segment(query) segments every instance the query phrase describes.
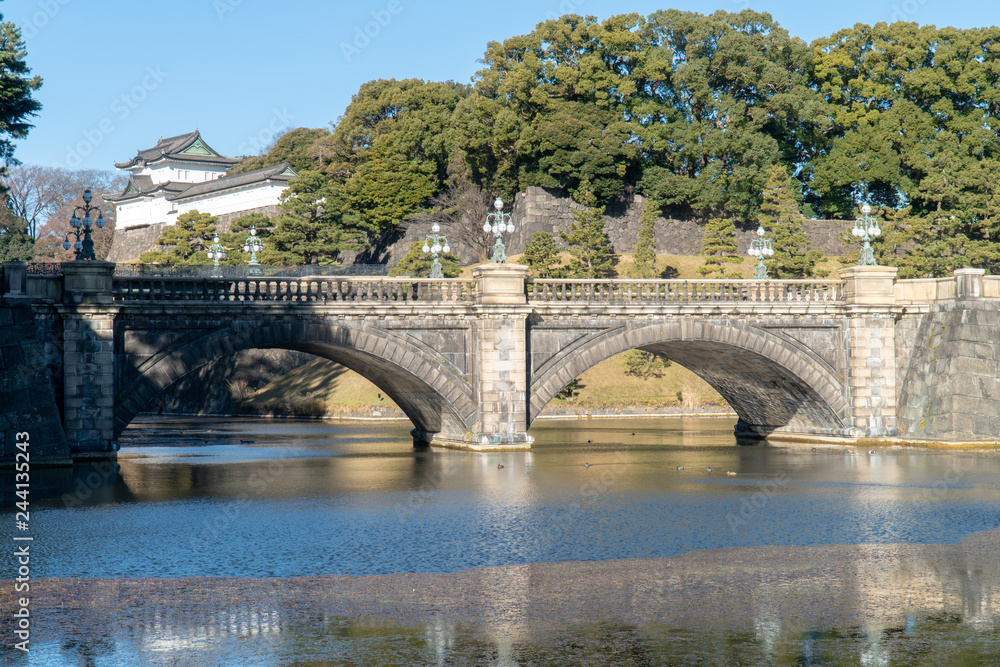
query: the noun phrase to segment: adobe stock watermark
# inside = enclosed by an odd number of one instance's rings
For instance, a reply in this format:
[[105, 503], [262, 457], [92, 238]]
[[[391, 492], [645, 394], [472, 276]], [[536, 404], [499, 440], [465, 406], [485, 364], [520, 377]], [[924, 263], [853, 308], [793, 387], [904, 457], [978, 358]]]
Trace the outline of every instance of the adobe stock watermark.
[[225, 20], [226, 15], [236, 10], [243, 2], [243, 0], [213, 0], [213, 7], [220, 21]]
[[901, 22], [910, 22], [919, 12], [922, 7], [927, 4], [928, 0], [904, 0], [903, 2], [897, 3], [892, 5], [892, 14], [890, 19], [890, 23]]
[[203, 519], [200, 526], [187, 540], [192, 551], [197, 551], [204, 548], [220, 537], [223, 531], [230, 530], [233, 526], [251, 507], [251, 493], [260, 493], [271, 486], [285, 468], [284, 463], [279, 460], [268, 462], [266, 469], [254, 472], [247, 480], [250, 489], [242, 493], [233, 501], [208, 518]]
[[742, 495], [740, 499], [740, 509], [736, 512], [727, 512], [726, 519], [732, 532], [736, 534], [738, 530], [757, 518], [766, 507], [778, 491], [788, 485], [789, 481], [787, 473], [783, 471], [764, 481], [759, 481], [752, 483], [758, 488], [751, 493]]
[[547, 552], [551, 546], [564, 544], [568, 539], [572, 539], [581, 522], [585, 522], [598, 507], [607, 501], [607, 497], [617, 485], [629, 462], [628, 458], [622, 451], [617, 451], [611, 461], [594, 464], [584, 464], [587, 470], [583, 475], [588, 479], [580, 485], [576, 494], [557, 515], [553, 523], [544, 525], [532, 525], [525, 542], [535, 549], [535, 556], [545, 559], [552, 555]]
[[246, 137], [237, 147], [237, 155], [258, 155], [271, 144], [276, 137], [291, 128], [291, 122], [295, 117], [285, 108], [279, 109], [275, 108], [272, 112], [272, 116], [268, 124], [260, 129], [256, 134]]
[[31, 39], [47, 26], [58, 14], [63, 7], [70, 4], [71, 0], [41, 0], [36, 3], [37, 11], [32, 12], [30, 17], [23, 16], [19, 23], [23, 39]]
[[339, 46], [345, 59], [349, 63], [365, 49], [390, 25], [395, 17], [402, 13], [404, 9], [401, 0], [389, 0], [384, 9], [370, 11], [372, 20], [355, 27], [353, 38], [351, 42], [342, 41]]
[[563, 0], [558, 6], [556, 10], [548, 10], [546, 13], [546, 18], [552, 20], [558, 19], [560, 17], [569, 14], [574, 14], [581, 5], [585, 4], [585, 0]]
[[139, 82], [128, 91], [113, 99], [110, 105], [110, 114], [99, 121], [96, 126], [82, 132], [82, 139], [72, 146], [67, 146], [65, 161], [59, 167], [74, 169], [82, 165], [85, 158], [92, 154], [117, 127], [116, 122], [124, 121], [159, 87], [169, 74], [163, 71], [160, 66], [147, 66], [144, 75]]

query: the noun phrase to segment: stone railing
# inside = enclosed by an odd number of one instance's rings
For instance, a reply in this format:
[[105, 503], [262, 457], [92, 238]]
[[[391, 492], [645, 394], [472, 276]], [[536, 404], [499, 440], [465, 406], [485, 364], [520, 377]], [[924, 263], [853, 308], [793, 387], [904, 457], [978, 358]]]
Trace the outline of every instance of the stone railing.
[[957, 283], [954, 276], [942, 278], [932, 278], [897, 280], [893, 286], [894, 299], [897, 304], [917, 303], [944, 300], [955, 300], [957, 293]]
[[534, 279], [526, 281], [527, 302], [576, 302], [638, 304], [651, 303], [752, 301], [757, 302], [840, 302], [843, 298], [843, 282], [834, 280], [611, 280], [564, 279]]
[[117, 302], [155, 302], [176, 301], [329, 303], [342, 302], [425, 302], [470, 303], [475, 299], [475, 282], [470, 280], [411, 278], [347, 278], [325, 277], [299, 278], [256, 277], [234, 278], [156, 277], [116, 277], [113, 281], [113, 299]]

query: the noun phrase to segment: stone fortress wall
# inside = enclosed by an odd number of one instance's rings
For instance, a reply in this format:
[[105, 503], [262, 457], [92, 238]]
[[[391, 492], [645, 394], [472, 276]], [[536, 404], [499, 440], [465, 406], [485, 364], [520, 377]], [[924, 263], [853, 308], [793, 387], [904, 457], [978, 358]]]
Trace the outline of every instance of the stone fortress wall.
[[[515, 228], [507, 243], [508, 254], [519, 254], [536, 231], [551, 232], [559, 245], [564, 245], [558, 235], [560, 229], [566, 230], [573, 219], [573, 211], [583, 207], [557, 191], [536, 187], [530, 187], [515, 197], [511, 213]], [[700, 218], [658, 218], [654, 226], [658, 254], [696, 255], [701, 251], [703, 231]], [[633, 253], [638, 239], [639, 221], [646, 200], [640, 194], [627, 200], [607, 206], [605, 229], [615, 251], [619, 253]], [[348, 253], [342, 259], [346, 262], [385, 263], [393, 267], [415, 241], [423, 241], [430, 232], [430, 224], [402, 226], [378, 239], [373, 250], [360, 254]], [[159, 224], [117, 231], [108, 261], [133, 262], [144, 252], [152, 249], [166, 225]], [[804, 220], [803, 225], [813, 248], [821, 250], [825, 255], [842, 255], [848, 250], [841, 243], [841, 235], [849, 230], [850, 222], [830, 220]], [[737, 229], [740, 254], [745, 254], [756, 229], [756, 223]], [[456, 240], [450, 242], [464, 263], [473, 263], [476, 254]], [[228, 232], [232, 220], [251, 211], [219, 216], [219, 232]], [[271, 206], [257, 211], [270, 215], [280, 214], [280, 206]]]

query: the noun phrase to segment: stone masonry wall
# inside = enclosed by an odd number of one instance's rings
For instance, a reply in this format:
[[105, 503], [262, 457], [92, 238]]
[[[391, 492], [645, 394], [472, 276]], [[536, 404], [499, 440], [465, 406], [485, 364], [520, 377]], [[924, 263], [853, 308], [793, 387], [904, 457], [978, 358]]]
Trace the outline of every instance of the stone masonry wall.
[[57, 404], [50, 370], [47, 365], [43, 346], [36, 338], [36, 326], [34, 314], [28, 304], [0, 299], [0, 466], [13, 465], [16, 451], [16, 433], [29, 432], [29, 452], [32, 462], [43, 460], [50, 462], [69, 461], [69, 453]]
[[[536, 187], [529, 187], [515, 197], [511, 211], [511, 220], [515, 226], [515, 231], [508, 235], [507, 250], [509, 255], [519, 254], [536, 231], [550, 232], [560, 246], [565, 246], [558, 234], [559, 230], [565, 230], [573, 220], [573, 211], [583, 207], [557, 191]], [[658, 217], [655, 224], [655, 235], [658, 254], [696, 255], [702, 249], [703, 222], [697, 218], [668, 218]], [[633, 253], [638, 239], [639, 221], [646, 199], [636, 194], [629, 202], [617, 202], [607, 206], [605, 230], [616, 252]], [[362, 261], [387, 263], [391, 267], [404, 255], [414, 241], [422, 241], [430, 232], [430, 224], [408, 226], [379, 240], [372, 251], [363, 255]], [[813, 248], [819, 249], [826, 255], [842, 255], [848, 250], [841, 243], [840, 234], [848, 229], [850, 223], [843, 221], [817, 220], [804, 220], [803, 225]], [[745, 254], [758, 226], [754, 223], [737, 229], [739, 253]], [[452, 246], [464, 263], [471, 263], [475, 258], [472, 251], [453, 241]]]
[[[164, 248], [155, 244], [169, 224], [164, 222], [155, 224], [132, 227], [126, 229], [116, 230], [111, 249], [107, 258], [108, 261], [128, 263], [135, 262], [143, 252]], [[228, 233], [234, 220], [244, 215], [255, 212], [259, 212], [269, 216], [274, 216], [281, 212], [280, 206], [273, 205], [235, 213], [219, 215], [217, 219], [216, 232], [221, 233]]]
[[899, 377], [903, 378], [899, 405], [900, 427], [905, 437], [949, 440], [983, 440], [1000, 438], [1000, 337], [996, 334], [1000, 326], [1000, 312], [995, 301], [965, 300], [949, 304], [919, 318], [912, 354], [905, 372], [901, 365]]
[[[509, 255], [520, 254], [536, 230], [554, 234], [557, 244], [564, 246], [557, 231], [567, 229], [573, 218], [573, 211], [583, 207], [558, 191], [535, 187], [530, 187], [517, 195], [510, 210], [515, 231], [508, 235], [507, 250]], [[374, 241], [372, 250], [362, 253], [345, 253], [341, 259], [345, 262], [382, 263], [393, 266], [404, 256], [414, 241], [423, 241], [430, 232], [430, 224], [403, 224]], [[702, 249], [703, 222], [697, 218], [660, 218], [655, 222], [656, 251], [661, 254], [696, 255]], [[615, 202], [607, 207], [605, 229], [616, 253], [633, 253], [638, 239], [639, 221], [646, 199], [636, 194], [627, 202]], [[108, 261], [133, 262], [143, 252], [153, 249], [166, 223], [117, 231]], [[839, 235], [850, 227], [848, 221], [804, 220], [803, 225], [812, 247], [820, 250], [826, 255], [840, 255], [846, 252]], [[744, 255], [758, 225], [753, 223], [737, 229], [739, 252]], [[472, 263], [476, 259], [473, 251], [451, 237], [451, 244], [463, 263]], [[232, 220], [248, 212], [219, 216], [219, 232], [228, 232]], [[281, 211], [278, 206], [257, 210], [268, 215], [274, 215]]]

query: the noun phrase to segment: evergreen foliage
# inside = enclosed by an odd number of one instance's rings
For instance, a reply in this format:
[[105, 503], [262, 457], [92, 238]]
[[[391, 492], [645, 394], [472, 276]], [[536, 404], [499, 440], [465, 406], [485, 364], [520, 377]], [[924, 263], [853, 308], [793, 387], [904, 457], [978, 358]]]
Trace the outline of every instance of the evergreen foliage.
[[536, 231], [525, 247], [519, 261], [529, 267], [529, 277], [536, 278], [557, 278], [564, 277], [565, 271], [560, 258], [560, 249], [556, 243], [554, 238], [549, 232]]
[[769, 170], [767, 186], [764, 192], [758, 222], [765, 230], [772, 242], [775, 255], [767, 262], [770, 276], [781, 279], [806, 278], [816, 275], [815, 265], [822, 257], [821, 251], [808, 249], [809, 240], [803, 229], [803, 218], [793, 195], [791, 180], [784, 166], [776, 165]]
[[355, 212], [348, 211], [342, 192], [330, 177], [316, 171], [306, 170], [291, 182], [283, 194], [282, 211], [273, 221], [273, 228], [263, 254], [269, 264], [286, 265], [327, 264], [335, 262], [341, 252], [364, 250], [367, 246], [366, 233], [369, 229]]
[[0, 206], [0, 262], [17, 261], [29, 262], [33, 260], [35, 249], [35, 242], [29, 231], [29, 225], [24, 219], [14, 215], [5, 207]]
[[652, 201], [647, 200], [644, 206], [640, 217], [638, 235], [638, 241], [636, 245], [631, 272], [631, 277], [637, 279], [651, 279], [656, 278], [656, 256], [655, 223], [657, 215], [657, 208]]
[[579, 203], [585, 208], [573, 212], [574, 222], [570, 223], [567, 230], [559, 232], [562, 239], [567, 245], [569, 253], [573, 258], [567, 268], [567, 277], [599, 279], [613, 278], [615, 274], [616, 255], [604, 230], [605, 221], [604, 216], [605, 207], [597, 205], [595, 197], [586, 186], [578, 192]]
[[217, 219], [208, 213], [200, 213], [195, 209], [179, 216], [175, 225], [166, 228], [157, 241], [157, 245], [169, 247], [165, 250], [155, 250], [142, 253], [138, 263], [145, 264], [188, 265], [204, 265], [210, 263], [207, 257], [207, 248], [214, 241]]
[[[0, 165], [0, 176], [5, 175], [6, 166], [17, 164], [14, 154], [16, 140], [25, 138], [33, 125], [27, 122], [28, 118], [35, 116], [42, 107], [31, 95], [42, 86], [42, 79], [37, 76], [30, 76], [30, 70], [25, 61], [26, 51], [20, 30], [13, 23], [4, 22], [0, 24]], [[0, 184], [0, 192], [4, 186]]]
[[636, 349], [632, 349], [623, 354], [623, 370], [626, 375], [640, 378], [645, 380], [662, 377], [664, 371], [670, 364], [670, 360], [654, 353]]
[[254, 227], [263, 246], [263, 251], [257, 254], [258, 262], [262, 264], [274, 264], [274, 254], [272, 245], [269, 239], [272, 232], [273, 222], [271, 218], [261, 212], [255, 212], [238, 217], [232, 221], [229, 233], [220, 234], [220, 243], [225, 248], [226, 258], [219, 263], [224, 265], [237, 266], [247, 264], [250, 259], [250, 254], [243, 251], [245, 241], [250, 235], [249, 230]]
[[404, 219], [420, 211], [423, 204], [435, 194], [437, 187], [433, 173], [428, 171], [428, 167], [415, 160], [410, 160], [400, 154], [384, 155], [375, 154], [360, 166], [344, 185], [345, 204], [364, 218], [368, 226], [374, 229], [387, 229], [395, 226]]
[[731, 218], [715, 218], [708, 221], [704, 227], [703, 244], [701, 255], [705, 257], [704, 265], [698, 268], [698, 273], [706, 277], [713, 273], [718, 273], [719, 278], [732, 277], [739, 274], [739, 269], [731, 270], [726, 273], [726, 265], [742, 264], [742, 257], [738, 255], [738, 248], [735, 224]]
[[[389, 272], [390, 276], [430, 277], [433, 259], [430, 253], [424, 253], [422, 249], [425, 241], [414, 241], [408, 251]], [[452, 252], [439, 254], [439, 258], [444, 278], [450, 278], [460, 277], [461, 273], [459, 257]]]
[[330, 136], [330, 132], [324, 129], [296, 128], [279, 137], [272, 148], [262, 155], [245, 157], [228, 170], [227, 174], [232, 175], [280, 164], [287, 161], [296, 172], [321, 169], [323, 164], [318, 154], [317, 144], [320, 140]]

